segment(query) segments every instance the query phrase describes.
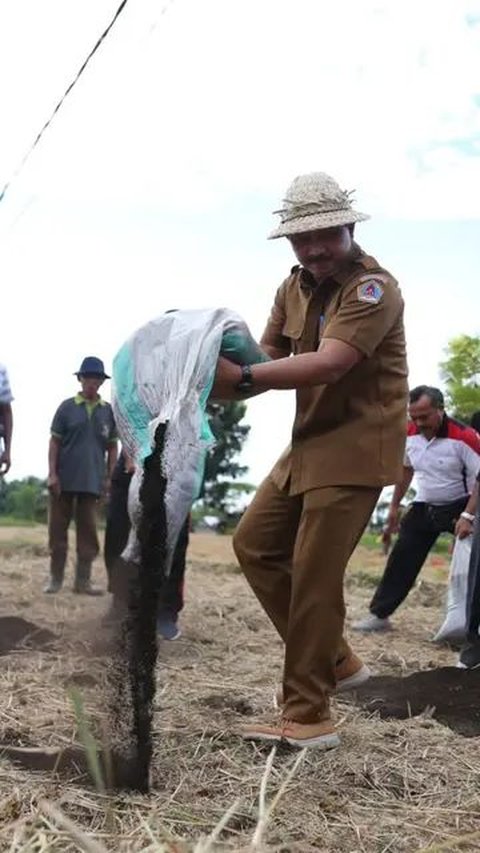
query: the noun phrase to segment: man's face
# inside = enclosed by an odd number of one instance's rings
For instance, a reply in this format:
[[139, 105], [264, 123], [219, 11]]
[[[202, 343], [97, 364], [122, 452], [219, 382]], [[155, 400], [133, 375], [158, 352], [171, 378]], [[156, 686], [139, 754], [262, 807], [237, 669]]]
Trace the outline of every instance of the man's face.
[[83, 396], [88, 400], [92, 400], [96, 399], [99, 389], [103, 383], [104, 380], [100, 377], [96, 375], [90, 375], [80, 375], [79, 379], [81, 386]]
[[444, 410], [435, 406], [427, 395], [422, 395], [418, 401], [409, 405], [409, 414], [410, 418], [422, 435], [429, 439], [433, 438], [438, 432], [443, 419]]
[[319, 282], [331, 275], [341, 266], [343, 261], [348, 257], [352, 247], [352, 237], [348, 226], [339, 226], [297, 234], [289, 237], [293, 250], [298, 260], [313, 276]]

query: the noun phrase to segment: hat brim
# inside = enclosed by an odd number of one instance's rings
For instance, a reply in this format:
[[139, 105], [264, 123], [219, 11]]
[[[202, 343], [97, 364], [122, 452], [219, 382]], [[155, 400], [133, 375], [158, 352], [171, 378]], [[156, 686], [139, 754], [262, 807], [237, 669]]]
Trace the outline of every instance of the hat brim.
[[112, 377], [104, 373], [100, 373], [89, 371], [81, 372], [83, 371], [78, 371], [73, 374], [74, 375], [78, 378], [81, 376], [94, 376], [103, 379], [109, 379]]
[[351, 210], [339, 210], [320, 213], [309, 214], [305, 216], [295, 218], [282, 223], [268, 235], [268, 239], [274, 239], [312, 231], [353, 224], [370, 219], [370, 215]]

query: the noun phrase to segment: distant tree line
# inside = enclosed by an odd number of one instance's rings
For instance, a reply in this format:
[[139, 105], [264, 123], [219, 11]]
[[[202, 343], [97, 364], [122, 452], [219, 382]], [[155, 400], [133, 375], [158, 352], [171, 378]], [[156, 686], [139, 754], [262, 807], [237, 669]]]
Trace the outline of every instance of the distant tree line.
[[447, 407], [452, 415], [465, 422], [469, 423], [473, 414], [480, 411], [480, 336], [461, 335], [452, 339], [446, 347], [444, 360], [440, 363], [440, 371], [445, 384]]
[[0, 478], [0, 516], [10, 516], [19, 520], [34, 522], [47, 523], [48, 497], [47, 480], [30, 476], [25, 478], [8, 482]]

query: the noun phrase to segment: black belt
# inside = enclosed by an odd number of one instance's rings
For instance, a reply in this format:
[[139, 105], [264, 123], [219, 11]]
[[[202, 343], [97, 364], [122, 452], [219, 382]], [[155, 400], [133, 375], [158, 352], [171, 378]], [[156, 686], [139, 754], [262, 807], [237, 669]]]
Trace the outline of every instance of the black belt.
[[454, 526], [460, 515], [464, 510], [469, 498], [469, 495], [455, 501], [440, 505], [436, 505], [425, 503], [426, 512], [434, 527], [441, 532], [453, 532]]

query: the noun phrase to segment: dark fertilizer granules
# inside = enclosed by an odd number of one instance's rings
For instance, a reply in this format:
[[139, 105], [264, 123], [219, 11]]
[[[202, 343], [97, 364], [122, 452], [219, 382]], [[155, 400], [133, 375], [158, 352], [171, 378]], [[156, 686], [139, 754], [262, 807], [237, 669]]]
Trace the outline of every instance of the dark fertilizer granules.
[[109, 718], [110, 786], [147, 792], [149, 788], [149, 772], [152, 754], [152, 722], [155, 691], [155, 668], [157, 656], [157, 639], [156, 624], [159, 596], [165, 576], [167, 528], [165, 506], [166, 480], [162, 473], [162, 456], [167, 425], [163, 424], [156, 429], [153, 453], [145, 460], [143, 480], [139, 495], [141, 508], [138, 532], [141, 557], [140, 567], [127, 566], [130, 573], [126, 595], [126, 606], [116, 628], [115, 650], [107, 676]]

